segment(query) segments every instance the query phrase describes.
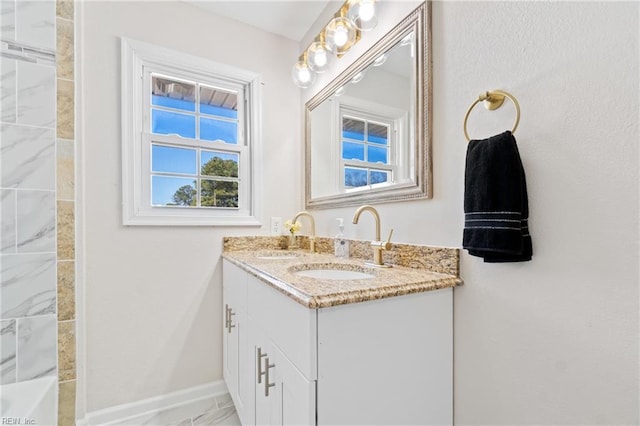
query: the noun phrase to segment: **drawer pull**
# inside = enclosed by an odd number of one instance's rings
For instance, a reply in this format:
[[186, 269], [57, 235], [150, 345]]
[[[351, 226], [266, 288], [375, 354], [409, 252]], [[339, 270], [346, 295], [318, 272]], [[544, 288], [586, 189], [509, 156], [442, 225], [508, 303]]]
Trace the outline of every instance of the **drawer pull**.
[[269, 359], [270, 358], [266, 357], [265, 362], [265, 396], [268, 397], [269, 395], [269, 388], [274, 387], [275, 387], [275, 383], [269, 383], [269, 372], [271, 368], [275, 367], [275, 364], [269, 364]]
[[229, 308], [229, 320], [228, 333], [231, 333], [231, 329], [236, 327], [236, 325], [234, 325], [232, 321], [233, 321], [232, 316], [237, 315], [231, 310], [233, 309]]
[[257, 355], [258, 353], [257, 360], [257, 383], [260, 384], [262, 383], [262, 376], [266, 374], [262, 370], [262, 358], [267, 356], [266, 352], [263, 354], [261, 349], [259, 346], [257, 349]]
[[231, 328], [235, 328], [236, 326], [232, 324], [232, 319], [231, 317], [235, 315], [235, 314], [230, 307], [226, 303], [225, 308], [225, 328], [227, 329], [228, 333], [231, 333]]
[[225, 304], [225, 329], [229, 330], [230, 318], [229, 311], [230, 313], [230, 309], [228, 305], [228, 304]]

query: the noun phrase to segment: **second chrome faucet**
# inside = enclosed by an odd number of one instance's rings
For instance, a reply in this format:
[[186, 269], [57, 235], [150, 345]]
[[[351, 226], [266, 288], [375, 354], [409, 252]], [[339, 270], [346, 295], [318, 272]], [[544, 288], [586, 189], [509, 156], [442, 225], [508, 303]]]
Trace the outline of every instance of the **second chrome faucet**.
[[367, 263], [367, 265], [378, 267], [388, 267], [392, 266], [384, 263], [382, 254], [384, 250], [390, 250], [392, 245], [390, 241], [394, 229], [391, 229], [387, 241], [381, 241], [380, 222], [380, 218], [376, 209], [370, 205], [364, 205], [359, 208], [356, 211], [353, 218], [353, 224], [357, 224], [359, 220], [360, 216], [363, 211], [367, 211], [371, 212], [375, 220], [375, 240], [371, 242], [374, 257], [373, 259], [373, 263]]

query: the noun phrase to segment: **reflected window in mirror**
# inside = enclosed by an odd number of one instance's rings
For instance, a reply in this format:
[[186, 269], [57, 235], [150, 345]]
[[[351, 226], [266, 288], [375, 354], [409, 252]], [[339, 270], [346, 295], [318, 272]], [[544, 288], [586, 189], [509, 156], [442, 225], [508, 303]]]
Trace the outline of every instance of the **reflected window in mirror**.
[[349, 108], [344, 106], [341, 110], [340, 124], [341, 122], [341, 160], [339, 170], [341, 177], [343, 191], [366, 189], [375, 185], [387, 185], [393, 183], [396, 169], [395, 152], [397, 148], [396, 137], [396, 123], [391, 117], [385, 117]]

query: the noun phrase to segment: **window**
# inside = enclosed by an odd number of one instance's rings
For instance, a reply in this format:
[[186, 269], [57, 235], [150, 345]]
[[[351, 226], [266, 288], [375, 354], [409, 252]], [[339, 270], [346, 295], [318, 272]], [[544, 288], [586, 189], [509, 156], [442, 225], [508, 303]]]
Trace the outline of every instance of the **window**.
[[366, 108], [357, 108], [353, 106], [348, 106], [343, 103], [340, 107], [338, 123], [340, 132], [340, 165], [339, 169], [342, 191], [349, 191], [372, 188], [389, 185], [397, 182], [397, 171], [402, 155], [399, 151], [398, 142], [398, 136], [404, 125], [404, 113], [396, 111], [392, 114], [388, 110], [383, 112], [371, 105]]
[[123, 220], [125, 225], [258, 225], [259, 190], [257, 177], [259, 170], [259, 75], [174, 51], [123, 38], [123, 91]]

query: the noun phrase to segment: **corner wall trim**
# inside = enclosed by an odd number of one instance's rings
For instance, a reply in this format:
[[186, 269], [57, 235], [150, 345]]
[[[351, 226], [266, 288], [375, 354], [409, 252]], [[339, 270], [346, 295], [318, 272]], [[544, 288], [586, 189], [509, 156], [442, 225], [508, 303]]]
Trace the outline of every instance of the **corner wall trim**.
[[112, 423], [117, 423], [132, 417], [150, 414], [179, 407], [205, 399], [228, 393], [227, 387], [223, 380], [221, 380], [169, 393], [146, 399], [119, 405], [108, 408], [87, 413], [84, 419], [76, 422], [78, 426], [104, 425]]

